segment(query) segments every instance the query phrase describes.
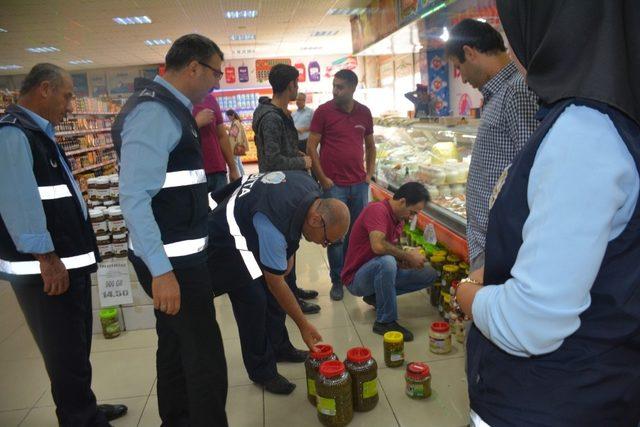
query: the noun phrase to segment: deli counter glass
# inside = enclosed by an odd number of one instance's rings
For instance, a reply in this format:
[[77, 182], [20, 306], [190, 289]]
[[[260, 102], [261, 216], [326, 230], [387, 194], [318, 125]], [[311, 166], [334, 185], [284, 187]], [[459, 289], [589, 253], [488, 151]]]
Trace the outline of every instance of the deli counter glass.
[[423, 183], [429, 191], [432, 201], [425, 210], [430, 217], [461, 236], [465, 237], [466, 219], [465, 193], [472, 149], [477, 133], [477, 120], [443, 119], [439, 122], [427, 122], [422, 120], [399, 118], [376, 118], [374, 132], [376, 140], [377, 156], [376, 184], [393, 192], [405, 182], [416, 181]]

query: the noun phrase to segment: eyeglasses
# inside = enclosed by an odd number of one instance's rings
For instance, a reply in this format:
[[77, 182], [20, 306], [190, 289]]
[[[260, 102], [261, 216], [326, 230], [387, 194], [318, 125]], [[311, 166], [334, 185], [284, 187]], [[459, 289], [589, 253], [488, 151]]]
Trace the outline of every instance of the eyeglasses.
[[220, 70], [216, 69], [209, 65], [203, 62], [199, 61], [198, 62], [199, 64], [211, 70], [212, 70], [213, 74], [216, 79], [220, 79], [225, 74]]
[[342, 244], [343, 240], [344, 239], [339, 239], [333, 242], [331, 242], [328, 238], [326, 227], [326, 223], [323, 217], [321, 216], [320, 216], [322, 223], [324, 235], [323, 247], [328, 247], [330, 246]]

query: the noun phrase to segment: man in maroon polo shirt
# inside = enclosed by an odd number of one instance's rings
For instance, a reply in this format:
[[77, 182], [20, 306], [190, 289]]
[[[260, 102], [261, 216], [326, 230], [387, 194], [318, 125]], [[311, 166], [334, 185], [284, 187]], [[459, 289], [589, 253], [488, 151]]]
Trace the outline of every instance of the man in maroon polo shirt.
[[[373, 134], [373, 119], [369, 109], [352, 98], [358, 83], [358, 76], [351, 70], [342, 70], [335, 74], [333, 85], [333, 100], [321, 105], [315, 112], [311, 123], [307, 149], [307, 153], [312, 159], [314, 172], [324, 190], [324, 198], [336, 198], [344, 202], [350, 209], [352, 225], [368, 201], [369, 184], [375, 169], [376, 152]], [[331, 299], [337, 301], [342, 299], [343, 293], [342, 283], [340, 278], [350, 234], [347, 233], [344, 242], [332, 245], [327, 249], [332, 285], [330, 295]], [[316, 150], [319, 144], [321, 153]]]
[[209, 192], [214, 192], [223, 187], [227, 184], [227, 165], [229, 169], [229, 177], [232, 182], [240, 177], [228, 139], [228, 135], [224, 125], [220, 107], [212, 92], [205, 98], [202, 103], [195, 105], [192, 112], [200, 131], [202, 151]]
[[429, 194], [422, 184], [415, 182], [409, 182], [400, 187], [392, 199], [381, 202], [372, 202], [362, 212], [354, 223], [342, 273], [342, 281], [352, 295], [364, 297], [364, 301], [376, 308], [376, 321], [373, 327], [373, 332], [382, 335], [389, 331], [398, 331], [404, 334], [404, 341], [413, 341], [413, 333], [397, 323], [398, 314], [396, 296], [423, 289], [431, 285], [438, 277], [438, 273], [427, 263], [424, 255], [417, 249], [405, 252], [397, 246], [402, 230], [403, 223], [421, 211], [429, 200]]

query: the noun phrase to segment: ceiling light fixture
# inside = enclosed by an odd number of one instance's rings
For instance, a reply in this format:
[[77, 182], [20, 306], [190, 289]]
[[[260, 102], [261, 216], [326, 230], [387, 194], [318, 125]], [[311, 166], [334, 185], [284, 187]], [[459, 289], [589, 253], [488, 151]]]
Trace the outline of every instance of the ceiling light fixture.
[[157, 46], [168, 45], [172, 43], [171, 39], [166, 38], [168, 39], [153, 39], [145, 40], [144, 44], [145, 43], [148, 46]]
[[14, 64], [10, 64], [12, 65], [0, 65], [0, 70], [14, 70], [23, 68], [22, 66]]
[[426, 17], [446, 7], [448, 5], [444, 2], [434, 7], [423, 14], [420, 18], [421, 19]]
[[314, 37], [320, 37], [331, 36], [336, 35], [339, 31], [337, 30], [333, 31], [325, 30], [323, 31], [315, 31], [311, 33], [311, 36]]
[[0, 32], [6, 33], [7, 32], [9, 31], [3, 28], [0, 28]]
[[362, 14], [366, 12], [367, 8], [332, 8], [328, 10], [327, 14], [332, 15], [358, 15]]
[[257, 10], [233, 10], [231, 11], [226, 11], [225, 14], [225, 18], [230, 19], [249, 19], [256, 18], [258, 13]]
[[88, 64], [92, 64], [93, 62], [92, 60], [88, 59], [83, 59], [79, 60], [75, 60], [69, 61], [69, 64], [75, 65]]
[[235, 41], [246, 41], [253, 40], [257, 39], [255, 34], [235, 34], [230, 36], [230, 40]]
[[237, 50], [234, 50], [233, 53], [236, 54], [240, 55], [251, 54], [255, 52], [255, 49], [241, 49]]
[[27, 48], [26, 50], [32, 53], [45, 53], [58, 52], [61, 50], [55, 47], [49, 46], [47, 47], [41, 47]]
[[113, 21], [120, 25], [129, 25], [144, 24], [148, 24], [152, 23], [152, 20], [147, 16], [134, 16], [132, 17], [117, 17], [113, 18]]
[[323, 47], [315, 46], [304, 46], [300, 49], [305, 50], [321, 50], [322, 48]]
[[441, 33], [440, 38], [443, 42], [447, 42], [449, 39], [450, 35], [447, 27], [444, 27], [443, 30], [442, 35]]

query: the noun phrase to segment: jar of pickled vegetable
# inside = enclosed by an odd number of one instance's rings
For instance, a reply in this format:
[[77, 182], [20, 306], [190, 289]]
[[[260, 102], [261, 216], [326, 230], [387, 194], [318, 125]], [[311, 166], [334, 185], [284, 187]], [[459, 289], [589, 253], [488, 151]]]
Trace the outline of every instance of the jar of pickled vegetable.
[[347, 351], [347, 358], [344, 364], [352, 379], [352, 391], [354, 410], [360, 412], [365, 412], [371, 410], [377, 405], [379, 398], [377, 388], [377, 364], [375, 360], [372, 356], [370, 350], [364, 347], [356, 347]]
[[432, 322], [429, 332], [429, 348], [432, 353], [437, 354], [446, 354], [450, 352], [452, 348], [451, 337], [451, 331], [449, 323], [445, 322]]
[[456, 313], [452, 313], [449, 321], [451, 333], [455, 338], [458, 343], [464, 343], [465, 335], [465, 327], [464, 323], [463, 318]]
[[449, 264], [459, 264], [461, 260], [459, 259], [461, 258], [454, 254], [450, 254], [446, 257], [448, 265]]
[[332, 346], [327, 344], [318, 344], [315, 351], [310, 352], [305, 362], [305, 366], [307, 385], [307, 396], [308, 400], [312, 405], [316, 406], [317, 402], [316, 397], [316, 387], [319, 368], [323, 362], [331, 360], [338, 360], [338, 357], [334, 353]]
[[340, 427], [345, 426], [353, 419], [353, 409], [352, 380], [343, 363], [336, 360], [334, 361], [325, 361], [320, 365], [317, 386], [317, 410], [318, 418], [323, 425], [331, 427]]
[[404, 365], [404, 338], [402, 332], [391, 331], [384, 334], [383, 338], [384, 340], [384, 356], [386, 367], [396, 367]]
[[469, 275], [469, 268], [470, 268], [469, 264], [463, 261], [462, 263], [461, 261], [458, 265], [460, 268], [461, 272], [464, 276], [465, 277]]
[[431, 379], [429, 366], [425, 363], [421, 362], [408, 363], [405, 376], [406, 384], [405, 392], [408, 396], [414, 399], [423, 399], [428, 398], [431, 394]]
[[441, 314], [444, 318], [448, 320], [450, 316], [451, 308], [451, 287], [454, 281], [457, 281], [459, 278], [459, 274], [460, 268], [456, 265], [448, 264], [443, 267], [443, 271], [441, 283], [442, 284], [441, 295], [441, 299], [442, 303], [438, 310], [441, 310]]
[[[429, 290], [430, 298], [430, 302], [433, 307], [438, 307], [441, 297], [441, 291], [442, 287], [440, 282], [435, 282], [433, 286]], [[433, 268], [442, 276], [442, 269], [446, 262], [446, 257], [439, 255], [434, 255], [430, 257], [430, 263]]]
[[433, 268], [440, 273], [442, 273], [443, 268], [446, 263], [446, 257], [445, 257], [441, 255], [434, 255], [430, 257], [430, 263]]

